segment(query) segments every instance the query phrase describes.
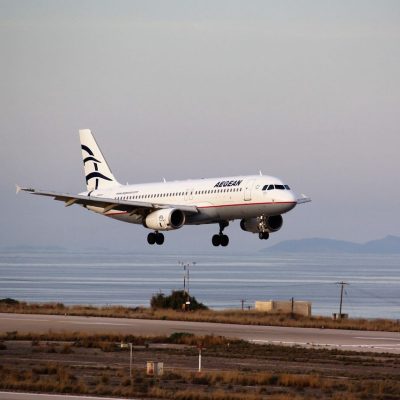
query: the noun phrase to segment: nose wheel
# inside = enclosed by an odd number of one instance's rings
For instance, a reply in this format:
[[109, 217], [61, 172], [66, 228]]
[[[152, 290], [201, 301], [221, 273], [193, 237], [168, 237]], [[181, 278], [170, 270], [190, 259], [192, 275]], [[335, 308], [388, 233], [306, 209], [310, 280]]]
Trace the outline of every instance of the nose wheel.
[[158, 245], [162, 245], [164, 242], [164, 236], [163, 234], [156, 231], [157, 232], [152, 232], [148, 234], [147, 239], [148, 243], [151, 245], [157, 244]]
[[223, 234], [223, 230], [229, 225], [229, 222], [228, 221], [224, 221], [219, 223], [220, 229], [219, 234], [217, 234], [213, 235], [212, 240], [212, 242], [213, 246], [217, 247], [220, 246], [224, 247], [228, 246], [229, 242], [229, 238], [227, 235]]

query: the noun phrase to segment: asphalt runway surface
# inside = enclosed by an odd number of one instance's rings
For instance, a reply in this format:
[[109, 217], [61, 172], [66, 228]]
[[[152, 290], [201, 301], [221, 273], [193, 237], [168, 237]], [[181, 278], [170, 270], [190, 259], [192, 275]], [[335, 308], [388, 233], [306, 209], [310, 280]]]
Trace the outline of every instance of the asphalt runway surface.
[[13, 332], [23, 333], [72, 332], [129, 334], [146, 336], [159, 335], [169, 335], [175, 332], [188, 332], [197, 335], [209, 335], [222, 336], [241, 339], [260, 344], [272, 344], [297, 345], [306, 347], [329, 348], [357, 351], [384, 352], [400, 354], [400, 333], [390, 332], [363, 331], [349, 330], [285, 327], [225, 324], [197, 322], [134, 319], [49, 315], [0, 313], [0, 333]]

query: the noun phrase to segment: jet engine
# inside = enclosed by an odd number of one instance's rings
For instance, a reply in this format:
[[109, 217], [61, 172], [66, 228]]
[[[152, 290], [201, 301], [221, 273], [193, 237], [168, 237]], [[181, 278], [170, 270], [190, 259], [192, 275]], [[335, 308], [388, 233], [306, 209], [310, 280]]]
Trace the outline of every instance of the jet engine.
[[185, 215], [182, 210], [169, 208], [170, 209], [161, 209], [153, 212], [148, 215], [144, 220], [143, 224], [146, 228], [153, 229], [159, 231], [165, 231], [177, 229], [181, 228], [185, 222]]
[[271, 216], [267, 217], [263, 216], [247, 219], [242, 219], [240, 223], [242, 230], [254, 233], [269, 232], [269, 233], [278, 231], [282, 227], [283, 223], [283, 219], [281, 215], [277, 215], [275, 216]]

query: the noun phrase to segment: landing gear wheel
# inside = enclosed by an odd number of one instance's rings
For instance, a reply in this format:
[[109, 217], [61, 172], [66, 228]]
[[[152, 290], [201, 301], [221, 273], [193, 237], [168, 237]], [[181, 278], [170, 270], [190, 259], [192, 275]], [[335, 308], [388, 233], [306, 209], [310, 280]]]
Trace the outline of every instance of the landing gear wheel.
[[229, 243], [229, 237], [226, 235], [220, 235], [220, 238], [221, 246], [226, 247]]
[[220, 235], [216, 234], [214, 236], [213, 234], [212, 240], [212, 244], [216, 247], [220, 245], [221, 243], [221, 239]]
[[259, 235], [259, 239], [263, 240], [267, 240], [269, 237], [269, 232], [260, 232]]
[[162, 245], [164, 242], [164, 235], [161, 233], [157, 233], [155, 236], [155, 241], [157, 245]]
[[150, 245], [154, 245], [156, 241], [156, 234], [152, 232], [148, 234], [147, 239], [147, 240]]
[[223, 230], [229, 225], [229, 221], [223, 221], [219, 222], [219, 234], [217, 234], [213, 235], [212, 239], [212, 243], [215, 247], [222, 245], [220, 246], [226, 247], [229, 243], [229, 238], [228, 236], [223, 234]]

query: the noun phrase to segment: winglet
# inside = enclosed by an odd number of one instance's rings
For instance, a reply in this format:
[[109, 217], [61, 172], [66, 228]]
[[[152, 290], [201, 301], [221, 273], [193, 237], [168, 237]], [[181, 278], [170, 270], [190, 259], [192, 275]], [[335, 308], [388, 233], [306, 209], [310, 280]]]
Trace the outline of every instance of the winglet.
[[301, 194], [301, 198], [299, 199], [297, 199], [297, 204], [301, 204], [313, 201], [311, 200], [312, 199], [308, 197], [304, 194]]
[[35, 192], [35, 190], [31, 188], [26, 188], [22, 187], [17, 184], [16, 185], [16, 194], [17, 194], [22, 191], [31, 192]]

